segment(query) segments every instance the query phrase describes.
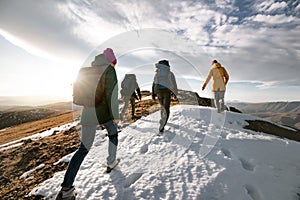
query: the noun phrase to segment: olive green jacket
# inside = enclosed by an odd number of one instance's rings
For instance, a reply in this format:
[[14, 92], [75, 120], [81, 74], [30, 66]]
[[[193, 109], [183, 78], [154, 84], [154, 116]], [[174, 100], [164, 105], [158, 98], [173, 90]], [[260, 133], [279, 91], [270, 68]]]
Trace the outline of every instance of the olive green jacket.
[[103, 88], [102, 99], [100, 104], [95, 107], [84, 107], [82, 112], [81, 119], [81, 124], [84, 125], [93, 125], [102, 124], [114, 119], [119, 119], [119, 113], [118, 90], [118, 82], [116, 73], [115, 68], [111, 65], [104, 62], [100, 67], [106, 67], [106, 68], [103, 73], [98, 85], [102, 86]]

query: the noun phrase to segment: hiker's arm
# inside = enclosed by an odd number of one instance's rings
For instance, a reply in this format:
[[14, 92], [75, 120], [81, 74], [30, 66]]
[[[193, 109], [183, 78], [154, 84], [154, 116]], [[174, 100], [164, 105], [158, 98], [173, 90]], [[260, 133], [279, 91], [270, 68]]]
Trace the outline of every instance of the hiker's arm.
[[229, 79], [229, 75], [225, 68], [224, 69], [224, 76], [225, 80], [224, 81], [225, 85], [228, 83]]
[[156, 94], [155, 88], [157, 84], [157, 74], [155, 74], [152, 86], [152, 99], [155, 100]]
[[207, 87], [206, 86], [210, 80], [212, 76], [212, 70], [210, 70], [208, 75], [202, 87], [202, 91], [203, 90]]
[[137, 87], [136, 91], [137, 91], [139, 98], [140, 101], [142, 98], [141, 92], [139, 87]]
[[173, 87], [174, 91], [172, 91], [177, 98], [178, 92], [178, 91], [176, 79], [174, 74], [172, 72], [172, 80], [174, 88]]
[[112, 68], [113, 69], [109, 69], [108, 73], [106, 75], [105, 88], [106, 88], [105, 93], [106, 102], [109, 109], [109, 112], [113, 119], [119, 119], [119, 110], [118, 93], [118, 89], [117, 78], [115, 70]]
[[153, 83], [152, 86], [152, 98], [154, 101], [156, 96], [155, 89], [155, 83]]

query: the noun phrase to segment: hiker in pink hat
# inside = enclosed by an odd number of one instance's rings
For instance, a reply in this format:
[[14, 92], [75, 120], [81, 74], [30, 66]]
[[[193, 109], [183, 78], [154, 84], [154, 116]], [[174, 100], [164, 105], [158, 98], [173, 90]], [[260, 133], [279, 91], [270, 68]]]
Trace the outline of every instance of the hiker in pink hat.
[[[118, 135], [118, 130], [119, 113], [118, 90], [118, 82], [115, 67], [117, 60], [112, 49], [108, 48], [101, 54], [97, 55], [92, 63], [90, 68], [97, 68], [102, 72], [101, 77], [97, 83], [97, 87], [95, 97], [95, 105], [84, 105], [80, 121], [81, 127], [81, 141], [79, 147], [71, 159], [65, 174], [63, 182], [61, 185], [61, 189], [56, 198], [56, 200], [71, 200], [75, 199], [76, 192], [75, 191], [74, 181], [82, 162], [92, 146], [95, 137], [97, 126], [101, 123], [107, 131], [107, 135], [109, 139], [108, 149], [107, 166], [106, 172], [109, 173], [120, 161], [117, 157]], [[83, 77], [83, 79], [88, 79], [91, 77]], [[97, 100], [97, 96], [99, 96], [99, 100]]]
[[203, 91], [211, 78], [213, 78], [212, 87], [212, 92], [214, 92], [214, 100], [215, 106], [217, 109], [219, 113], [225, 110], [224, 99], [225, 92], [226, 90], [226, 86], [228, 82], [229, 78], [229, 76], [226, 70], [217, 60], [213, 60], [211, 66], [211, 68], [207, 77], [202, 87], [202, 89]]
[[118, 64], [117, 63], [117, 60], [112, 49], [110, 48], [106, 48], [108, 49], [104, 50], [103, 54], [104, 54], [108, 62], [113, 64], [114, 65]]

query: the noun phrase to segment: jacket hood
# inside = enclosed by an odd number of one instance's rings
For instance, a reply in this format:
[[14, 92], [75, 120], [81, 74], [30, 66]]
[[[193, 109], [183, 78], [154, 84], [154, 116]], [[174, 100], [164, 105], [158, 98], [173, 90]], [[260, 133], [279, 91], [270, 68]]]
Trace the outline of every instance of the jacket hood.
[[94, 67], [99, 66], [97, 67], [102, 66], [107, 66], [111, 64], [107, 61], [107, 60], [104, 54], [100, 54], [96, 56], [95, 55], [95, 60], [93, 61], [91, 65]]
[[215, 63], [210, 67], [213, 68], [217, 68], [222, 67], [220, 63]]
[[169, 69], [170, 71], [170, 66], [162, 64], [156, 63], [155, 65], [157, 69]]
[[129, 79], [136, 80], [136, 75], [134, 74], [125, 74], [124, 80], [125, 79]]

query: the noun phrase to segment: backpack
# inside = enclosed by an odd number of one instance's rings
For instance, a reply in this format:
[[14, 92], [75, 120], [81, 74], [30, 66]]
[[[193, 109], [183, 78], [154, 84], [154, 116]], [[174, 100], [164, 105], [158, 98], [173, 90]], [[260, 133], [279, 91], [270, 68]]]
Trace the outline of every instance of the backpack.
[[104, 91], [103, 84], [101, 84], [101, 79], [103, 79], [103, 75], [104, 71], [107, 68], [99, 67], [84, 67], [79, 70], [77, 77], [74, 83], [73, 84], [73, 103], [78, 105], [87, 106], [96, 106], [100, 104], [101, 103]]
[[134, 92], [136, 89], [136, 78], [135, 74], [126, 74], [123, 81], [122, 80], [121, 87], [121, 95], [124, 96], [131, 96]]
[[172, 89], [171, 84], [172, 86], [172, 75], [170, 71], [170, 67], [164, 64], [163, 64], [157, 63], [159, 64], [156, 64], [157, 71], [156, 72], [156, 81], [155, 79], [156, 86], [155, 90], [157, 91], [158, 90], [168, 89], [170, 90]]

